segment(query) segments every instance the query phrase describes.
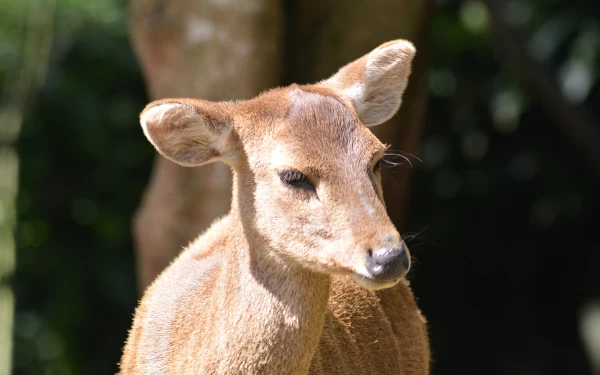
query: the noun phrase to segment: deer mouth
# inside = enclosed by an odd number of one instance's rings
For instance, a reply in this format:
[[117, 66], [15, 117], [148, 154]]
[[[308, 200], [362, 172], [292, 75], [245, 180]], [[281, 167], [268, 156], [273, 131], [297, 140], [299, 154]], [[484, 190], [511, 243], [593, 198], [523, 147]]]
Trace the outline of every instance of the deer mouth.
[[382, 280], [374, 278], [371, 276], [365, 275], [361, 273], [355, 272], [348, 276], [357, 284], [368, 289], [373, 290], [377, 290], [389, 288], [394, 286], [400, 281], [401, 277], [395, 279], [387, 280]]

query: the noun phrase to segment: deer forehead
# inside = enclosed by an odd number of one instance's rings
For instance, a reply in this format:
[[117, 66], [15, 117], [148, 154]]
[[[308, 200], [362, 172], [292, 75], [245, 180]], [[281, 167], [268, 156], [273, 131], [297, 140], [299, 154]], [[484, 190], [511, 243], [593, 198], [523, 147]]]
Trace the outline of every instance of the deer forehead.
[[288, 110], [283, 118], [277, 125], [273, 132], [274, 149], [271, 162], [281, 165], [293, 166], [298, 164], [316, 168], [330, 168], [342, 164], [351, 164], [355, 161], [361, 163], [372, 158], [374, 154], [382, 152], [385, 147], [368, 129], [361, 124], [355, 113], [337, 98], [320, 92], [309, 92], [296, 88], [288, 94], [290, 102]]

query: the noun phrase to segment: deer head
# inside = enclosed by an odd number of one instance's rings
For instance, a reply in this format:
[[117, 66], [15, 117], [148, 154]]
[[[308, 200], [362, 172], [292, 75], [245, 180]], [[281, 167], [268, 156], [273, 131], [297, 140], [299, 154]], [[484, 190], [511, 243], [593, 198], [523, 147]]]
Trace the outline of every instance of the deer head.
[[381, 186], [381, 159], [386, 148], [367, 128], [385, 122], [397, 112], [407, 83], [415, 50], [410, 42], [398, 40], [383, 44], [368, 54], [342, 68], [330, 78], [314, 85], [294, 85], [269, 91], [252, 100], [236, 102], [213, 102], [191, 99], [166, 99], [150, 103], [141, 114], [141, 124], [148, 139], [163, 156], [183, 166], [197, 166], [214, 161], [223, 161], [232, 167], [236, 181], [232, 211], [237, 211], [247, 233], [263, 240], [254, 250], [278, 257], [289, 267], [303, 267], [319, 272], [351, 276], [357, 283], [371, 289], [390, 287], [406, 274], [410, 266], [409, 251], [386, 213]]

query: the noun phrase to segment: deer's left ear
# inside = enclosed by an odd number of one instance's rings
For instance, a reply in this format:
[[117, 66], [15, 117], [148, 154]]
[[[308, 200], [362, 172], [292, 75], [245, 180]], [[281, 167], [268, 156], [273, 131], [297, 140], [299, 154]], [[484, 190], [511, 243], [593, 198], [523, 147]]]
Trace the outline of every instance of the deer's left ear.
[[182, 98], [180, 99], [165, 99], [150, 103], [141, 113], [140, 120], [144, 133], [160, 154], [182, 166], [197, 166], [217, 160], [230, 164], [235, 162], [237, 144], [232, 127], [233, 120], [228, 107], [232, 104]]
[[350, 101], [364, 126], [373, 126], [383, 123], [394, 115], [398, 110], [401, 103], [402, 95], [406, 88], [411, 70], [411, 63], [416, 51], [412, 43], [405, 40], [395, 40], [381, 45], [368, 54], [343, 67], [334, 76], [320, 83], [335, 90]]

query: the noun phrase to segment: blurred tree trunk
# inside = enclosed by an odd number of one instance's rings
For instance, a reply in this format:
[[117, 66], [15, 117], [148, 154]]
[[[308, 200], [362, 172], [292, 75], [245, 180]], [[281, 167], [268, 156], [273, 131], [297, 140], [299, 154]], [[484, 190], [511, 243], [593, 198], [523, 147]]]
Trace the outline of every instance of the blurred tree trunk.
[[[252, 97], [262, 90], [281, 83], [283, 15], [279, 2], [274, 0], [191, 1], [161, 2], [157, 0], [131, 0], [132, 30], [134, 43], [145, 74], [150, 94], [153, 99], [182, 96], [221, 100]], [[384, 125], [374, 128], [377, 135], [394, 149], [409, 153], [416, 152], [422, 132], [426, 107], [425, 57], [430, 1], [413, 0], [393, 1], [330, 0], [322, 1], [306, 0], [298, 3], [287, 3], [298, 18], [287, 20], [294, 25], [289, 25], [287, 81], [312, 82], [325, 78], [342, 66], [388, 40], [402, 38], [409, 39], [416, 44], [418, 52], [413, 73], [400, 114]], [[158, 156], [149, 186], [135, 220], [134, 235], [138, 261], [139, 288], [143, 290], [183, 247], [203, 230], [217, 217], [228, 212], [230, 196], [230, 174], [224, 165], [214, 164], [193, 169], [182, 168]], [[396, 171], [396, 179], [388, 179], [384, 187], [390, 215], [397, 225], [401, 227], [407, 205], [408, 171]]]
[[[214, 100], [248, 99], [280, 82], [281, 58], [282, 14], [279, 2], [275, 0], [183, 1], [131, 0], [130, 7], [133, 42], [145, 76], [151, 99], [171, 97], [193, 97]], [[231, 176], [227, 166], [217, 163], [197, 168], [184, 168], [158, 156], [154, 166], [152, 177], [134, 222], [134, 238], [137, 254], [139, 289], [143, 290], [155, 277], [180, 251], [215, 219], [228, 211], [231, 197]]]
[[18, 185], [17, 171], [18, 167], [18, 159], [12, 143], [16, 140], [21, 120], [13, 115], [18, 113], [7, 113], [5, 106], [0, 109], [0, 375], [11, 374], [14, 301], [13, 294], [9, 283], [14, 271], [15, 261], [15, 247], [13, 233], [16, 224], [15, 201]]
[[1, 32], [7, 30], [23, 30], [18, 37], [20, 51], [14, 65], [5, 65], [8, 69], [6, 77], [9, 77], [0, 95], [2, 102], [0, 102], [0, 375], [12, 374], [12, 352], [14, 309], [14, 296], [10, 285], [16, 262], [14, 232], [17, 222], [16, 200], [18, 189], [18, 176], [19, 160], [15, 145], [18, 139], [23, 119], [27, 105], [44, 82], [49, 58], [53, 33], [55, 0], [46, 0], [36, 3], [35, 7], [28, 6], [26, 2], [14, 4], [12, 8], [6, 10], [8, 15], [4, 20], [9, 20]]

